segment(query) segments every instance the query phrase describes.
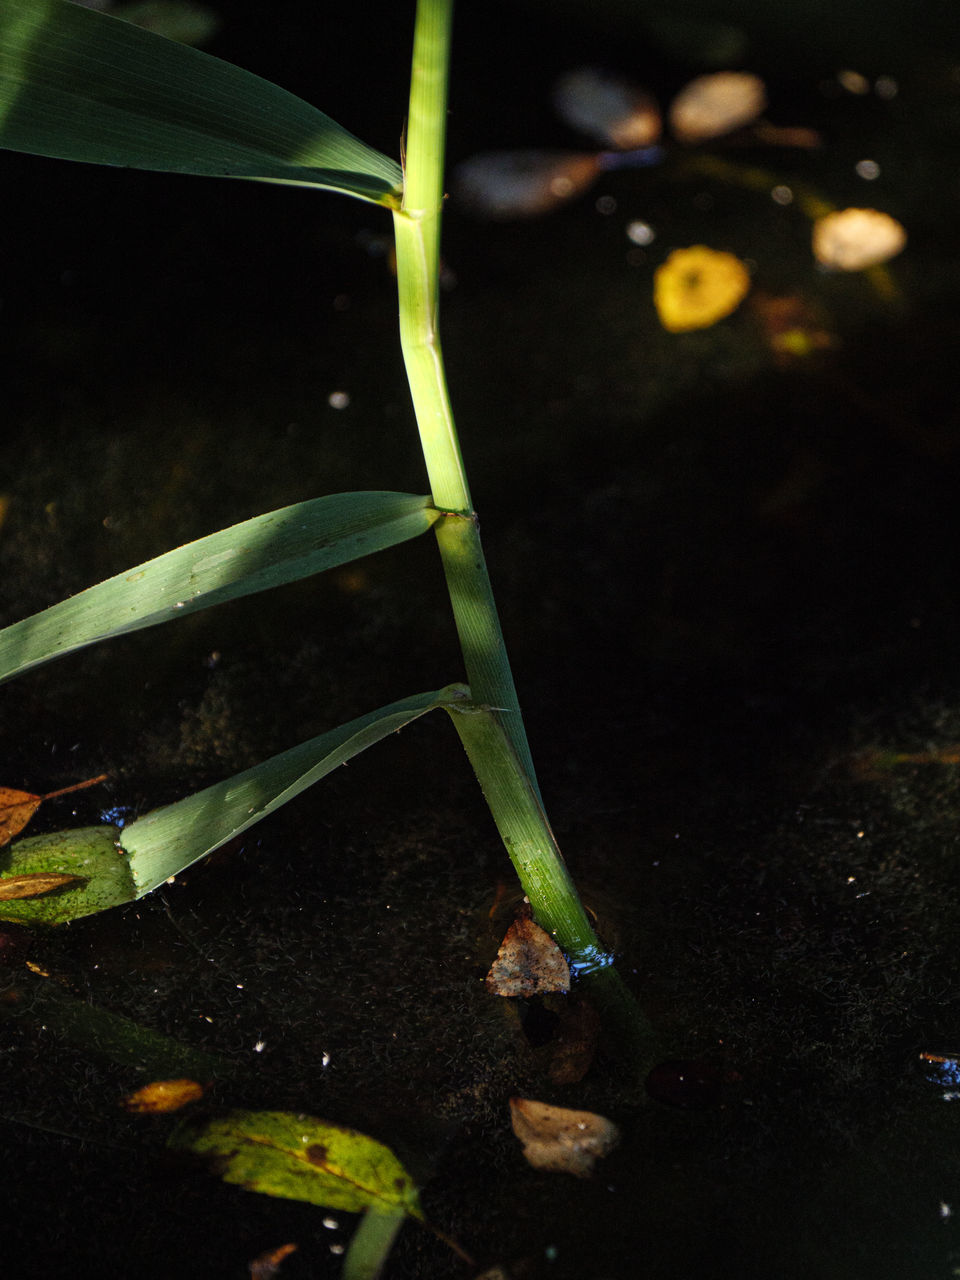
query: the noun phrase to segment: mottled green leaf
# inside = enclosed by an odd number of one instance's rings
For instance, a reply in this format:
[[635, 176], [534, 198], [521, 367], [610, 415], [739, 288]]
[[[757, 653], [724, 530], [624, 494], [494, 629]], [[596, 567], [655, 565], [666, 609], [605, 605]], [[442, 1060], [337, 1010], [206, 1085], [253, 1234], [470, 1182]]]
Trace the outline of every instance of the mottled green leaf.
[[307, 1115], [275, 1111], [254, 1112], [238, 1110], [216, 1119], [179, 1127], [171, 1137], [170, 1146], [208, 1158], [223, 1180], [262, 1194], [303, 1201], [328, 1208], [356, 1212], [369, 1208], [402, 1212], [421, 1221], [423, 1217], [416, 1188], [408, 1172], [388, 1147], [357, 1131], [332, 1125]]
[[0, 851], [0, 877], [9, 878], [41, 874], [77, 877], [65, 887], [39, 896], [0, 901], [0, 919], [30, 924], [57, 924], [100, 911], [136, 899], [137, 891], [127, 858], [118, 846], [119, 828], [105, 825], [57, 832], [21, 840]]

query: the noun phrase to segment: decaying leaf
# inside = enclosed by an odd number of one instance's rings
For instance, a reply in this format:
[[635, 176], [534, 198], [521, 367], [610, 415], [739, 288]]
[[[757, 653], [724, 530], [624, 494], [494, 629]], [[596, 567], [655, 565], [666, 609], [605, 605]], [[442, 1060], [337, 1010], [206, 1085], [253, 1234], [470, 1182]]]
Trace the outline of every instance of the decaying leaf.
[[0, 878], [0, 901], [9, 901], [37, 897], [80, 881], [81, 877], [69, 874], [50, 872], [39, 872]]
[[756, 119], [766, 107], [766, 91], [763, 81], [753, 74], [742, 72], [717, 72], [698, 77], [686, 85], [672, 102], [669, 113], [670, 124], [675, 138], [684, 143], [697, 143], [722, 136]]
[[101, 775], [43, 795], [35, 794], [0, 786], [0, 847], [4, 846], [27, 826], [41, 803], [97, 784], [104, 781], [108, 775]]
[[250, 1280], [271, 1280], [278, 1274], [280, 1265], [284, 1259], [297, 1250], [298, 1246], [294, 1243], [288, 1243], [264, 1252], [249, 1262]]
[[556, 942], [526, 914], [510, 925], [485, 981], [487, 990], [493, 994], [510, 997], [522, 996], [526, 997], [551, 992], [567, 992], [570, 986], [570, 974], [568, 964]]
[[138, 1114], [156, 1114], [176, 1111], [189, 1103], [200, 1099], [204, 1093], [204, 1087], [193, 1079], [182, 1079], [160, 1080], [152, 1082], [122, 1099], [121, 1104], [128, 1111]]
[[812, 237], [813, 256], [824, 266], [843, 271], [860, 271], [887, 261], [904, 249], [908, 236], [902, 224], [886, 213], [872, 209], [848, 208], [827, 214], [814, 222]]
[[555, 1172], [566, 1172], [582, 1178], [590, 1177], [596, 1160], [608, 1154], [618, 1143], [620, 1136], [617, 1126], [602, 1116], [586, 1111], [566, 1109], [530, 1099], [512, 1098], [510, 1104], [513, 1131], [523, 1145], [523, 1154], [532, 1167]]
[[250, 1280], [271, 1280], [278, 1274], [280, 1265], [284, 1259], [297, 1250], [298, 1246], [294, 1243], [288, 1243], [264, 1252], [249, 1262]]
[[423, 1222], [417, 1191], [412, 1179], [389, 1148], [356, 1130], [331, 1125], [310, 1116], [287, 1112], [238, 1110], [196, 1126], [184, 1124], [171, 1137], [169, 1146], [211, 1159], [217, 1172], [225, 1181], [262, 1194], [302, 1201], [355, 1213], [368, 1208], [389, 1212], [400, 1211]]

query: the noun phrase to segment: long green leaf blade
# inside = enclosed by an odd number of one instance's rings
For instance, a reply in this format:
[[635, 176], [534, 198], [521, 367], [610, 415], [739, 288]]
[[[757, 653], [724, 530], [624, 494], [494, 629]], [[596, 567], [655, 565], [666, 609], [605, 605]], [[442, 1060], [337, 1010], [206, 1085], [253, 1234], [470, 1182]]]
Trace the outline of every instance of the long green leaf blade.
[[402, 173], [397, 163], [361, 142], [320, 111], [270, 82], [204, 53], [64, 0], [0, 0], [0, 147], [58, 158], [163, 171], [262, 180], [325, 188], [396, 208], [402, 186]]
[[451, 686], [443, 690], [413, 696], [386, 706], [276, 756], [226, 780], [140, 818], [124, 830], [121, 838], [139, 898], [274, 811], [349, 759], [429, 711], [462, 698], [462, 686]]
[[172, 620], [215, 604], [297, 580], [420, 535], [432, 526], [439, 515], [425, 496], [373, 491], [327, 496], [266, 513], [183, 546], [137, 566], [0, 631], [0, 683], [31, 668], [104, 639]]

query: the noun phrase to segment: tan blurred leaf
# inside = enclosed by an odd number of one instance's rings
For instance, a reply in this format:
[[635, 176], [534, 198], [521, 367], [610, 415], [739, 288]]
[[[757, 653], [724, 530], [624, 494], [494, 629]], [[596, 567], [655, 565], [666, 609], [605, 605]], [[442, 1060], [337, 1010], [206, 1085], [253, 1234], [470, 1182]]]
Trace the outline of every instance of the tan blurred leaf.
[[39, 795], [0, 786], [0, 847], [5, 845], [25, 828], [42, 802], [95, 785], [105, 780], [108, 775], [101, 775], [43, 795]]
[[571, 1110], [528, 1099], [512, 1098], [510, 1104], [513, 1131], [523, 1145], [523, 1155], [533, 1167], [547, 1171], [566, 1172], [582, 1178], [590, 1177], [596, 1160], [608, 1154], [619, 1142], [620, 1135], [617, 1126], [602, 1116], [587, 1111]]
[[488, 992], [503, 996], [529, 996], [551, 992], [567, 992], [570, 986], [569, 967], [556, 942], [528, 916], [514, 921], [509, 927], [493, 964], [485, 980]]
[[903, 250], [907, 241], [906, 231], [898, 221], [886, 213], [874, 209], [848, 208], [827, 214], [814, 222], [812, 237], [813, 254], [822, 265], [843, 271], [859, 271], [885, 262]]
[[192, 1079], [173, 1079], [152, 1082], [122, 1099], [121, 1104], [128, 1111], [138, 1114], [155, 1114], [175, 1111], [203, 1096], [204, 1087]]
[[7, 901], [37, 897], [70, 884], [78, 883], [82, 878], [71, 874], [48, 872], [40, 872], [8, 877], [0, 877], [0, 901]]
[[264, 1252], [248, 1263], [251, 1280], [270, 1280], [278, 1274], [281, 1262], [288, 1256], [297, 1250], [298, 1246], [292, 1242]]

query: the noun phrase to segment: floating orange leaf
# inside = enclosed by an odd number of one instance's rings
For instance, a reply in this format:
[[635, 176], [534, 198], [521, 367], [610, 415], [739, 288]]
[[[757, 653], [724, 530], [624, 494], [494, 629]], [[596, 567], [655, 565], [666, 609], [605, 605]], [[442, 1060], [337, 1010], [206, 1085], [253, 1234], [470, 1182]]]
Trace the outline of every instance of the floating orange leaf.
[[709, 327], [735, 310], [750, 289], [750, 276], [744, 264], [732, 254], [699, 245], [675, 250], [654, 273], [654, 301], [661, 324], [670, 332], [682, 332]]
[[519, 996], [527, 997], [548, 992], [567, 992], [570, 986], [569, 966], [556, 942], [526, 914], [510, 925], [485, 981], [487, 990], [493, 994], [510, 997]]
[[259, 1255], [249, 1263], [250, 1280], [272, 1280], [278, 1273], [281, 1262], [299, 1247], [294, 1243], [288, 1243], [267, 1251]]
[[173, 1079], [169, 1080], [154, 1081], [122, 1099], [121, 1104], [126, 1110], [138, 1114], [155, 1114], [175, 1111], [203, 1096], [204, 1087], [192, 1079]]
[[596, 1113], [558, 1107], [530, 1099], [512, 1098], [510, 1104], [513, 1131], [523, 1145], [523, 1155], [533, 1167], [549, 1171], [567, 1172], [581, 1178], [590, 1177], [596, 1160], [608, 1154], [618, 1143], [620, 1136], [617, 1125]]
[[37, 872], [8, 877], [0, 877], [0, 901], [9, 901], [37, 897], [68, 885], [80, 882], [82, 878], [71, 874], [48, 872]]
[[106, 780], [107, 775], [101, 775], [43, 795], [34, 794], [0, 786], [0, 847], [7, 844], [27, 826], [36, 811], [43, 802], [93, 786]]

